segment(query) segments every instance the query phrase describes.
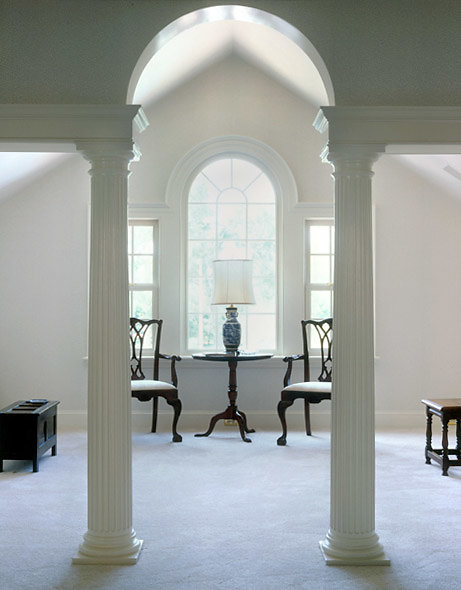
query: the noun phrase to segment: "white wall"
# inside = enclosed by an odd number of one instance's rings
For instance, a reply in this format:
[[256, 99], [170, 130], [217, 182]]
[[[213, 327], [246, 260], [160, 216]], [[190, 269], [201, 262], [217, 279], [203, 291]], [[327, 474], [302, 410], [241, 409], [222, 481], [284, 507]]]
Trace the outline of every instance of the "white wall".
[[326, 203], [332, 203], [332, 183], [329, 166], [321, 163], [320, 153], [326, 138], [314, 130], [312, 124], [319, 108], [311, 105], [238, 57], [228, 57], [153, 105], [142, 105], [151, 125], [136, 139], [144, 157], [132, 166], [133, 173], [130, 179], [130, 203], [152, 203], [164, 201], [168, 180], [177, 162], [191, 149], [207, 139], [219, 136], [234, 135], [249, 136], [267, 144], [286, 161], [295, 177], [300, 201]]
[[[0, 275], [3, 279], [0, 294], [0, 402], [2, 407], [15, 400], [40, 396], [61, 400], [60, 419], [77, 422], [86, 408], [86, 381], [87, 261], [87, 207], [89, 192], [88, 162], [75, 155], [68, 162], [9, 199], [0, 201]], [[459, 362], [461, 278], [459, 274], [461, 202], [424, 180], [394, 157], [383, 156], [376, 165], [374, 188], [376, 207], [376, 308], [377, 336], [376, 389], [378, 422], [390, 422], [396, 425], [425, 422], [420, 398], [432, 395], [458, 395], [461, 367]], [[311, 129], [315, 110], [239, 60], [229, 61], [181, 88], [148, 114], [152, 125], [140, 139], [144, 159], [134, 164], [130, 184], [131, 202], [158, 204], [164, 202], [166, 185], [174, 165], [193, 145], [212, 136], [233, 133], [249, 135], [265, 142], [282, 155], [294, 173], [301, 201], [326, 203], [333, 197], [329, 166], [321, 163], [318, 155], [323, 139]], [[227, 368], [185, 359], [178, 366], [184, 413], [182, 424], [199, 429], [206, 428], [209, 415], [224, 409], [226, 404]], [[275, 412], [285, 367], [281, 360], [273, 359], [239, 369], [240, 406], [251, 418], [251, 426], [279, 428]], [[161, 315], [168, 318], [178, 317], [178, 285], [180, 270], [178, 202], [169, 207], [152, 208], [161, 221], [162, 293]], [[308, 207], [291, 208], [292, 224], [287, 229], [294, 243], [298, 242], [290, 272], [299, 285], [302, 274], [302, 219], [310, 215]], [[294, 327], [285, 354], [301, 351], [299, 321], [303, 315], [301, 293], [297, 289], [289, 320]], [[141, 414], [135, 426], [147, 430], [151, 405], [133, 400], [133, 412]], [[178, 335], [166, 320], [164, 352], [179, 352]], [[328, 425], [329, 403], [325, 402], [314, 410], [314, 426]], [[299, 401], [290, 412], [289, 423], [301, 425], [301, 405]], [[171, 409], [162, 403], [161, 427], [169, 429]], [[208, 90], [206, 102], [200, 99], [204, 87]]]
[[459, 360], [461, 349], [461, 274], [460, 270], [461, 248], [461, 189], [458, 197], [444, 191], [406, 167], [397, 156], [383, 156], [375, 166], [374, 192], [376, 207], [376, 350], [376, 386], [377, 412], [392, 412], [394, 423], [404, 423], [411, 420], [411, 415], [421, 415], [420, 423], [423, 428], [424, 414], [420, 399], [435, 397], [458, 397], [461, 380], [461, 364]]
[[89, 185], [88, 164], [79, 156], [73, 155], [60, 166], [18, 194], [0, 202], [0, 274], [1, 278], [0, 299], [0, 402], [2, 407], [17, 400], [38, 397], [62, 401], [60, 411], [86, 412], [86, 374], [85, 363], [87, 331], [87, 238]]

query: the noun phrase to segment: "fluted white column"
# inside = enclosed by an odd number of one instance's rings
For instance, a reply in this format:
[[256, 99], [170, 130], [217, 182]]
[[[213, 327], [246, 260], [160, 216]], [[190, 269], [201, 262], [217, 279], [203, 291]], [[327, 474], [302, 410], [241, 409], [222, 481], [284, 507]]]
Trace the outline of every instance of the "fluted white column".
[[374, 378], [372, 220], [371, 183], [373, 162], [379, 156], [360, 146], [344, 146], [325, 156], [334, 165], [335, 191], [335, 272], [333, 374], [331, 452], [331, 506], [330, 529], [320, 545], [328, 565], [389, 565], [375, 531], [375, 469]]
[[88, 382], [88, 530], [73, 562], [79, 564], [132, 564], [136, 562], [143, 542], [138, 540], [132, 526], [132, 492], [131, 427], [128, 322], [127, 195], [128, 165], [133, 156], [132, 145], [125, 142], [95, 142], [76, 146], [91, 163], [91, 217]]

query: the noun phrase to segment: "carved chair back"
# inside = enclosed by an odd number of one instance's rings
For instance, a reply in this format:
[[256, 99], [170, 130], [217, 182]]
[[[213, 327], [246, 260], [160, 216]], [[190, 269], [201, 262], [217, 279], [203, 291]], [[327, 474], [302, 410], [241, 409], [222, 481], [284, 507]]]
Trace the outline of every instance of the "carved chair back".
[[159, 319], [154, 319], [146, 320], [130, 317], [130, 332], [131, 354], [130, 364], [131, 370], [131, 380], [141, 380], [145, 379], [145, 375], [142, 369], [142, 361], [143, 349], [146, 343], [145, 339], [150, 329], [151, 330], [153, 354], [153, 380], [158, 380], [159, 371], [160, 343], [163, 320]]
[[309, 337], [310, 325], [312, 330], [315, 330], [318, 336], [320, 344], [321, 366], [321, 370], [317, 380], [323, 382], [331, 382], [332, 378], [332, 350], [333, 328], [333, 318], [327, 318], [322, 320], [302, 320], [303, 347], [304, 365], [304, 381], [310, 381]]

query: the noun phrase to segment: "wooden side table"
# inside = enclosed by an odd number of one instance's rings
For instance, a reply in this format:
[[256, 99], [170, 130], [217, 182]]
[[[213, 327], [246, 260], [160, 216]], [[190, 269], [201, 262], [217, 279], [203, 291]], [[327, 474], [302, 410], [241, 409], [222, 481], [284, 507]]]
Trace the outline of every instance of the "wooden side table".
[[192, 355], [194, 359], [205, 361], [223, 362], [227, 362], [229, 367], [229, 378], [228, 391], [229, 405], [224, 411], [212, 417], [207, 431], [199, 434], [195, 434], [196, 437], [205, 437], [211, 434], [217, 422], [222, 419], [237, 421], [239, 428], [241, 437], [244, 442], [251, 442], [250, 438], [246, 437], [246, 433], [252, 433], [256, 430], [248, 428], [246, 416], [244, 412], [238, 410], [236, 402], [238, 393], [237, 384], [237, 366], [239, 362], [244, 362], [271, 358], [272, 354], [238, 353], [220, 353], [198, 354]]
[[34, 473], [39, 471], [38, 460], [50, 447], [53, 457], [57, 452], [57, 409], [58, 401], [52, 401], [35, 399], [26, 401], [22, 400], [14, 403], [0, 411], [0, 472], [3, 472], [3, 460], [32, 460]]
[[[425, 451], [426, 463], [430, 464], [432, 459], [442, 466], [442, 475], [447, 477], [449, 466], [461, 466], [461, 398], [455, 398], [453, 399], [435, 399], [431, 400], [425, 399], [421, 400], [426, 407], [426, 444]], [[432, 419], [433, 415], [440, 417], [442, 422], [442, 449], [436, 449], [432, 448]], [[450, 420], [456, 420], [456, 449], [450, 449], [448, 439], [448, 424]], [[457, 459], [450, 459], [450, 455], [455, 455]]]

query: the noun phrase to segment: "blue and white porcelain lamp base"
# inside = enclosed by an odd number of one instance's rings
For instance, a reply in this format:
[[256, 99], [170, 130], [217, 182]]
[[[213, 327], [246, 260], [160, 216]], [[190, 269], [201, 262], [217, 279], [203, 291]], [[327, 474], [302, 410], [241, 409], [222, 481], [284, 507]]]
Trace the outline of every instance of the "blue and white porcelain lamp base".
[[248, 259], [220, 259], [213, 261], [214, 281], [214, 291], [211, 303], [213, 305], [226, 305], [226, 320], [223, 325], [223, 343], [227, 353], [237, 353], [241, 339], [241, 326], [237, 319], [238, 313], [235, 304], [255, 304], [252, 281], [252, 267], [253, 261]]
[[227, 353], [237, 353], [241, 339], [241, 326], [237, 318], [238, 314], [237, 308], [232, 305], [226, 308], [226, 322], [224, 323], [222, 332], [223, 336], [223, 343]]

